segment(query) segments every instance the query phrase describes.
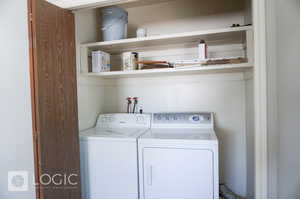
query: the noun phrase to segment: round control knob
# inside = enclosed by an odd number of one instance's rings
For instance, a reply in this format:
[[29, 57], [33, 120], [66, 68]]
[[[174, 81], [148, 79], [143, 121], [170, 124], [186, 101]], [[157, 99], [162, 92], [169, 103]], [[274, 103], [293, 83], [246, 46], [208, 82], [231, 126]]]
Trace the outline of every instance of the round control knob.
[[200, 121], [200, 117], [197, 115], [196, 115], [192, 117], [192, 120], [196, 122]]

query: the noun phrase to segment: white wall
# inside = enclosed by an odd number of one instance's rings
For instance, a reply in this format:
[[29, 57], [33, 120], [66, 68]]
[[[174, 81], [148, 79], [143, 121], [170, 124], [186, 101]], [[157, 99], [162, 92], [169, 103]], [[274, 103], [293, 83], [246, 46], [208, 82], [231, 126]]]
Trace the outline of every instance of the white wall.
[[277, 0], [276, 19], [277, 33], [277, 58], [278, 104], [279, 139], [278, 173], [278, 199], [300, 199], [300, 174], [299, 170], [300, 166], [300, 158], [299, 160], [300, 148], [299, 146], [300, 138], [300, 80], [299, 76], [300, 72], [299, 54], [300, 50], [300, 0]]
[[96, 10], [89, 10], [87, 11], [82, 11], [75, 13], [76, 39], [77, 69], [78, 75], [77, 79], [78, 85], [78, 101], [79, 123], [79, 129], [81, 130], [89, 128], [95, 125], [96, 119], [99, 113], [103, 111], [105, 105], [102, 101], [103, 97], [105, 94], [102, 80], [98, 78], [94, 78], [86, 77], [80, 75], [80, 52], [79, 45], [82, 43], [96, 41], [100, 37], [99, 33], [100, 25], [97, 19], [97, 14]]
[[202, 30], [228, 27], [235, 23], [244, 24], [244, 9], [245, 5], [244, 1], [230, 0], [188, 0], [176, 0], [167, 2], [145, 6], [128, 8], [124, 6], [129, 14], [129, 25], [128, 29], [129, 37], [136, 37], [136, 29], [140, 27], [147, 28], [148, 35], [153, 35], [175, 33], [190, 31]]
[[34, 168], [33, 163], [32, 126], [31, 119], [31, 107], [29, 81], [28, 31], [27, 28], [27, 1], [13, 0], [0, 0], [0, 45], [1, 43], [0, 52], [1, 67], [0, 80], [0, 91], [1, 95], [0, 100], [0, 131], [1, 135], [0, 144], [0, 199], [35, 199], [35, 192], [33, 186], [30, 186], [30, 190], [25, 192], [8, 192], [8, 171], [19, 170], [24, 170], [29, 172], [30, 180], [30, 185], [32, 185], [33, 172]]

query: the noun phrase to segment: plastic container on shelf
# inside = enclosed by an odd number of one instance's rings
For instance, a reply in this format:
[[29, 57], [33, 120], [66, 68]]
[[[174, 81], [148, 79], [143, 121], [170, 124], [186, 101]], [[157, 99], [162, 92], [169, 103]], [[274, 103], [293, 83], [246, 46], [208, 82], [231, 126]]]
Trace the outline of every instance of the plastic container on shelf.
[[107, 72], [111, 70], [110, 58], [110, 54], [107, 53], [102, 51], [93, 51], [92, 54], [92, 72], [94, 73]]
[[122, 8], [115, 6], [110, 6], [112, 7], [103, 8], [102, 11], [102, 29], [101, 27], [102, 32], [103, 40], [106, 41], [118, 40], [127, 38], [128, 15], [128, 13]]

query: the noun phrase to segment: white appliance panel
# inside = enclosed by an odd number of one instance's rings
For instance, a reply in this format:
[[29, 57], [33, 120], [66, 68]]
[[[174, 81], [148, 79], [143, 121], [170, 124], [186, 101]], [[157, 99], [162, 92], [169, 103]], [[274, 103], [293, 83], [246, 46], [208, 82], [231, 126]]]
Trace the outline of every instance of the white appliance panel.
[[138, 168], [137, 145], [137, 138], [150, 128], [151, 115], [141, 114], [103, 114], [98, 117], [97, 123], [95, 128], [89, 129], [80, 133], [81, 167], [83, 199], [138, 199]]
[[167, 199], [165, 198], [180, 199], [184, 198], [193, 199], [199, 199], [199, 196], [204, 199], [214, 199], [214, 174], [213, 163], [214, 159], [212, 150], [198, 149], [154, 148], [143, 148], [143, 174], [143, 181], [144, 199]]
[[88, 140], [90, 141], [81, 140], [81, 165], [84, 175], [82, 176], [83, 186], [83, 195], [85, 195], [84, 199], [97, 199], [101, 198], [108, 199], [137, 199], [138, 196], [137, 152], [136, 142], [128, 142], [97, 140]]

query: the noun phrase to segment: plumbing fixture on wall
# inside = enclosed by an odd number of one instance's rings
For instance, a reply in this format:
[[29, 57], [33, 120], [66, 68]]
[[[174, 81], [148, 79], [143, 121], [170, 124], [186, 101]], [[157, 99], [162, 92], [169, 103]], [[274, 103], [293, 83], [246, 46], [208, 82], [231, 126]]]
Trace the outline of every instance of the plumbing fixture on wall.
[[140, 108], [139, 107], [139, 111], [137, 108], [138, 102], [138, 97], [128, 97], [126, 98], [127, 102], [127, 113], [130, 113], [135, 114], [137, 110], [141, 113], [144, 111]]
[[132, 98], [130, 97], [128, 97], [126, 98], [127, 102], [127, 113], [131, 113], [131, 112]]
[[138, 104], [138, 99], [139, 98], [135, 97], [131, 99], [135, 100], [134, 101], [133, 104], [134, 102], [132, 113], [135, 113], [137, 104]]

